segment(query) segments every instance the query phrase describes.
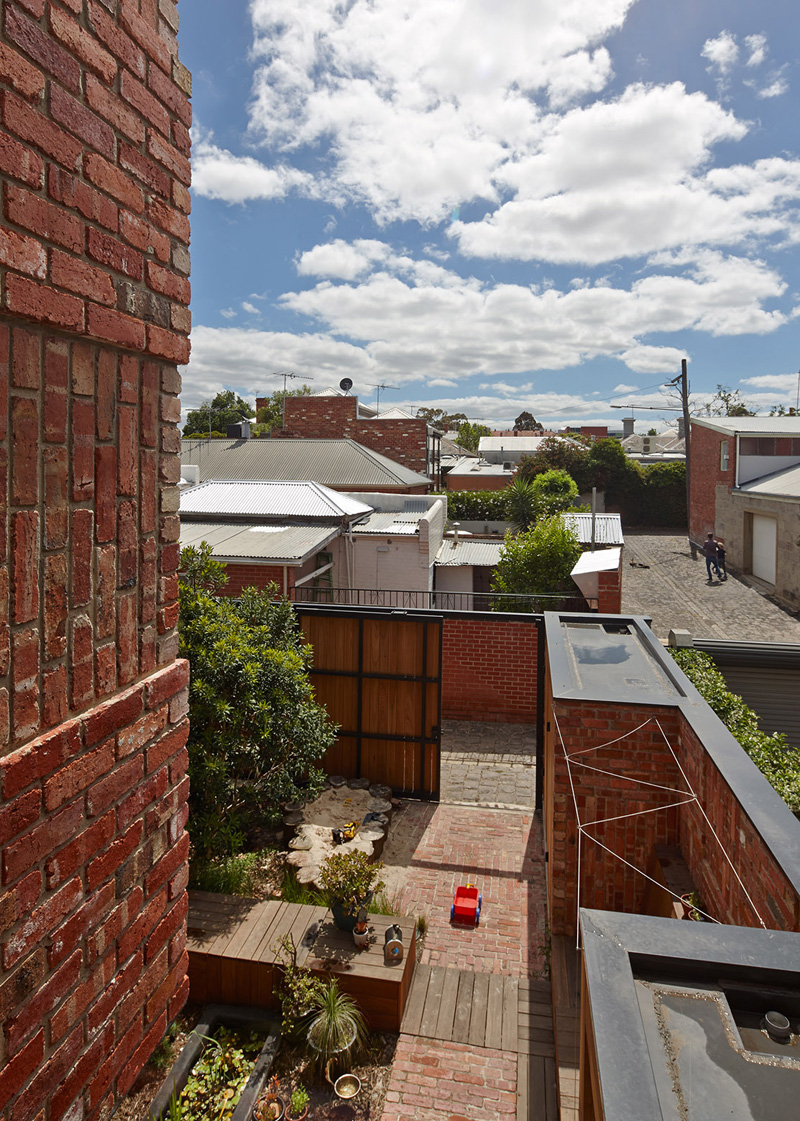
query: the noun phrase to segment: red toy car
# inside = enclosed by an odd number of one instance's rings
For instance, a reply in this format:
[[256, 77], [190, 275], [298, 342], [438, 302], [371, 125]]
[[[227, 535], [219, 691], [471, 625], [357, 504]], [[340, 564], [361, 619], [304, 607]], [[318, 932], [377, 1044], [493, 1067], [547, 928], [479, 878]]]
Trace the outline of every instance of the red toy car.
[[478, 927], [482, 902], [482, 896], [474, 885], [468, 884], [466, 886], [457, 888], [451, 908], [451, 922]]

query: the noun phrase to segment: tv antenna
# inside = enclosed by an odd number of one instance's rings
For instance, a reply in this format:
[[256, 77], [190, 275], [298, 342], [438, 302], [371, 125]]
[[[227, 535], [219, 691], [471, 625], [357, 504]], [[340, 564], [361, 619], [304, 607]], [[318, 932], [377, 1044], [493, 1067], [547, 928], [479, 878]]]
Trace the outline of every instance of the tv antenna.
[[393, 390], [399, 390], [399, 387], [382, 383], [378, 384], [372, 383], [368, 383], [374, 388], [376, 388], [376, 416], [380, 415], [379, 414], [380, 391], [388, 389]]
[[285, 397], [287, 390], [287, 379], [298, 379], [304, 381], [312, 381], [316, 379], [303, 375], [299, 375], [292, 372], [284, 371], [282, 372], [272, 372], [265, 376], [283, 378], [283, 392]]

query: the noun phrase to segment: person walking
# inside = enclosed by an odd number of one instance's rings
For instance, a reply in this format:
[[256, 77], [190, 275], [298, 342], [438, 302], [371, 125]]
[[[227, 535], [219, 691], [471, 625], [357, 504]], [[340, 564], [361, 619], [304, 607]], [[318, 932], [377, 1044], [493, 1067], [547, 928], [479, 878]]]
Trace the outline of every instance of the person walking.
[[716, 557], [718, 573], [722, 572], [719, 579], [723, 580], [727, 580], [727, 573], [725, 560], [726, 556], [725, 542], [721, 539], [717, 539], [716, 544]]
[[717, 578], [720, 578], [720, 570], [717, 558], [717, 545], [712, 532], [708, 532], [703, 546], [706, 563], [708, 579], [708, 583], [713, 583], [712, 572], [712, 564], [716, 571]]

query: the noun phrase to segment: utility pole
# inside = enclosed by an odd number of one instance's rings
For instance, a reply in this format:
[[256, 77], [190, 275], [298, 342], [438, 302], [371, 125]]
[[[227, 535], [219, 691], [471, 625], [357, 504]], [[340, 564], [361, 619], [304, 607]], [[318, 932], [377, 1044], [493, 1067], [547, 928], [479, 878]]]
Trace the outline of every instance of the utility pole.
[[689, 538], [691, 544], [690, 512], [690, 480], [691, 476], [690, 469], [690, 423], [687, 360], [682, 358], [681, 365], [681, 374], [667, 384], [680, 387], [681, 402], [684, 424], [685, 454], [686, 488], [687, 520], [687, 527], [689, 531]]

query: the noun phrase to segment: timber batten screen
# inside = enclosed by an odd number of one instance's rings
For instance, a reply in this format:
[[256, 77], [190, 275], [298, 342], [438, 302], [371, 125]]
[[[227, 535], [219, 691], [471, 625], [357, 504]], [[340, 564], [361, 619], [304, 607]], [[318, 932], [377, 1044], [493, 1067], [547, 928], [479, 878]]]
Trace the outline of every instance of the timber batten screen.
[[441, 683], [443, 617], [429, 612], [403, 612], [375, 609], [322, 608], [296, 604], [296, 611], [304, 638], [314, 648], [310, 677], [318, 700], [339, 727], [337, 742], [327, 753], [321, 764], [326, 773], [368, 778], [373, 782], [390, 786], [396, 794], [438, 801], [440, 784]]

